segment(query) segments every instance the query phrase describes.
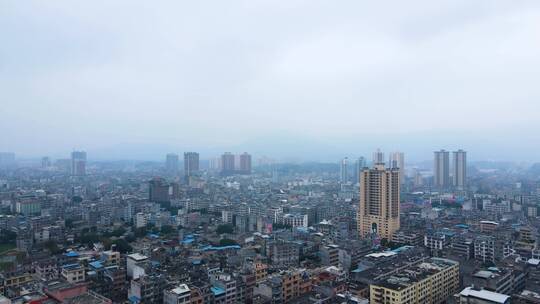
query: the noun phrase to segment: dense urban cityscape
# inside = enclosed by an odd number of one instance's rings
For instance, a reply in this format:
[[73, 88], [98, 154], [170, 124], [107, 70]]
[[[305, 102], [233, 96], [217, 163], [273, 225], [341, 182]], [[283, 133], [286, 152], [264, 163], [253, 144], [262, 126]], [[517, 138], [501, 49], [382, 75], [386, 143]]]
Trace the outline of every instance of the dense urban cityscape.
[[73, 151], [67, 159], [18, 160], [13, 153], [0, 153], [1, 245], [0, 303], [375, 303], [540, 303], [539, 197], [540, 190], [538, 165], [523, 167], [509, 163], [467, 162], [467, 151], [440, 151], [433, 152], [433, 164], [408, 164], [403, 152], [390, 153], [387, 159], [380, 149], [371, 157], [344, 158], [334, 163], [278, 163], [267, 157], [254, 158], [248, 153], [235, 154], [227, 152], [216, 158], [203, 159], [197, 152], [169, 153], [162, 162], [95, 162], [85, 151]]
[[325, 0], [156, 0], [0, 0], [0, 304], [540, 304], [540, 0], [409, 0], [405, 1]]

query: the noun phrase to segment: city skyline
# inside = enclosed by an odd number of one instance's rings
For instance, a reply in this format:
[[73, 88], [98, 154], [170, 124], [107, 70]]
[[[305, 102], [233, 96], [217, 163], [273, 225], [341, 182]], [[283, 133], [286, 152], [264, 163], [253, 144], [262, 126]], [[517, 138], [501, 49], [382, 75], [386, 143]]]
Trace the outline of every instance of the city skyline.
[[[160, 161], [164, 155], [173, 151], [199, 151], [202, 155], [201, 160], [220, 156], [225, 151], [251, 151], [254, 156], [264, 156], [288, 162], [318, 161], [325, 162], [332, 162], [345, 156], [354, 157], [363, 156], [371, 156], [375, 148], [380, 148], [388, 153], [392, 151], [401, 151], [407, 154], [407, 161], [415, 163], [428, 161], [432, 160], [432, 151], [441, 147], [451, 150], [466, 149], [472, 157], [469, 161], [482, 161], [532, 163], [540, 162], [540, 157], [531, 149], [526, 149], [520, 153], [532, 155], [524, 157], [500, 157], [500, 152], [509, 148], [491, 149], [488, 152], [472, 148], [475, 144], [469, 143], [465, 145], [457, 145], [450, 139], [446, 142], [439, 139], [433, 141], [438, 144], [426, 144], [420, 147], [415, 144], [415, 140], [411, 139], [409, 143], [399, 144], [390, 137], [390, 141], [358, 141], [358, 143], [343, 142], [334, 144], [320, 140], [298, 139], [299, 140], [287, 139], [280, 140], [275, 138], [280, 143], [260, 145], [261, 141], [238, 145], [218, 147], [212, 145], [196, 147], [186, 144], [184, 148], [183, 145], [139, 143], [113, 145], [106, 147], [89, 149], [87, 145], [79, 145], [75, 148], [60, 150], [40, 149], [41, 152], [33, 151], [29, 153], [22, 152], [9, 146], [2, 147], [1, 153], [15, 153], [18, 159], [36, 160], [46, 156], [56, 159], [70, 158], [69, 154], [74, 151], [83, 150], [91, 154], [94, 160], [103, 161], [119, 161], [123, 160], [136, 161]], [[279, 150], [278, 146], [289, 146], [284, 150]], [[301, 145], [297, 145], [300, 141]]]
[[[540, 5], [537, 1], [508, 2], [504, 1], [475, 2], [457, 1], [396, 3], [390, 12], [384, 4], [346, 1], [337, 7], [323, 2], [265, 3], [246, 5], [238, 3], [219, 3], [209, 9], [202, 4], [169, 2], [149, 7], [143, 2], [132, 2], [129, 14], [121, 8], [128, 4], [122, 1], [85, 4], [64, 1], [37, 3], [11, 2], [0, 6], [0, 35], [3, 39], [0, 95], [3, 116], [0, 129], [10, 131], [0, 136], [0, 148], [22, 155], [40, 157], [36, 152], [54, 157], [73, 148], [84, 149], [96, 157], [119, 159], [157, 158], [167, 151], [192, 150], [207, 154], [203, 149], [252, 151], [255, 155], [264, 150], [274, 157], [298, 157], [312, 152], [311, 159], [338, 158], [333, 148], [341, 152], [358, 150], [364, 146], [403, 151], [413, 160], [429, 160], [428, 151], [449, 142], [464, 148], [480, 160], [540, 160], [537, 154], [539, 121], [536, 116], [540, 94], [534, 81], [540, 66], [538, 36]], [[128, 146], [167, 146], [158, 153], [129, 151]], [[289, 151], [272, 151], [286, 143], [312, 143], [292, 146]], [[385, 124], [380, 124], [381, 113], [385, 114]], [[153, 24], [151, 32], [145, 24]]]
[[540, 0], [505, 1], [423, 0], [381, 2], [344, 0], [226, 1], [55, 0], [51, 1], [0, 1], [0, 304], [431, 304], [481, 303], [486, 304], [540, 304], [540, 90]]

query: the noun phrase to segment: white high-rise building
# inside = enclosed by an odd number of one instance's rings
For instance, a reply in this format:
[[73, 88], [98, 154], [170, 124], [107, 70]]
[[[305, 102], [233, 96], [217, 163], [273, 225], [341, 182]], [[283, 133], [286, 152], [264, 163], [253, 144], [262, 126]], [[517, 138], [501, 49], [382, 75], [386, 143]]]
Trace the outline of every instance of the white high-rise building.
[[361, 156], [355, 161], [354, 176], [354, 181], [355, 183], [359, 183], [360, 181], [360, 174], [363, 169], [367, 166], [365, 158]]
[[373, 153], [373, 165], [382, 164], [384, 163], [384, 153], [379, 149], [377, 149], [377, 151]]
[[402, 152], [395, 152], [390, 154], [389, 161], [389, 167], [394, 169], [398, 167], [399, 171], [400, 184], [403, 185], [405, 181], [405, 170], [404, 153]]
[[73, 151], [71, 154], [71, 174], [74, 176], [82, 176], [86, 175], [86, 166], [87, 156], [86, 152], [82, 151]]
[[453, 160], [452, 164], [453, 166], [452, 170], [453, 178], [453, 185], [458, 189], [462, 190], [466, 188], [467, 180], [467, 158], [466, 151], [460, 150], [453, 152]]
[[179, 165], [179, 158], [178, 154], [172, 153], [170, 153], [166, 155], [166, 164], [165, 164], [167, 172], [171, 174], [176, 174], [178, 173]]
[[450, 184], [449, 160], [449, 152], [444, 150], [434, 151], [434, 186], [440, 188], [447, 188]]
[[341, 161], [340, 166], [340, 182], [343, 183], [347, 183], [348, 181], [348, 158], [346, 157]]

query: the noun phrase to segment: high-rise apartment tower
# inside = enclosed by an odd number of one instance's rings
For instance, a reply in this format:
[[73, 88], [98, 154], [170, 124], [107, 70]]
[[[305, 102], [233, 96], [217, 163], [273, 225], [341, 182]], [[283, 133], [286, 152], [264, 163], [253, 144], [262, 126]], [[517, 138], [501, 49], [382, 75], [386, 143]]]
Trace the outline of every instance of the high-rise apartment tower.
[[399, 169], [385, 168], [384, 163], [377, 163], [372, 169], [365, 168], [360, 175], [360, 202], [358, 218], [358, 230], [361, 237], [377, 236], [391, 241], [392, 236], [400, 227], [400, 205], [400, 196]]
[[71, 154], [71, 175], [76, 176], [82, 176], [86, 175], [86, 166], [87, 156], [86, 152], [82, 151], [73, 151]]
[[466, 151], [460, 150], [453, 152], [452, 170], [453, 180], [453, 184], [457, 189], [462, 190], [466, 188], [467, 178], [467, 155]]
[[166, 161], [165, 168], [166, 166], [166, 171], [171, 174], [175, 174], [178, 173], [179, 163], [179, 158], [178, 154], [172, 153], [170, 153], [166, 155]]
[[349, 176], [348, 167], [348, 158], [346, 157], [342, 159], [340, 165], [340, 182], [343, 183], [347, 183], [348, 181]]
[[398, 168], [400, 171], [399, 178], [400, 176], [400, 184], [403, 185], [405, 181], [405, 168], [404, 153], [402, 152], [395, 152], [390, 154], [389, 165], [390, 168]]
[[450, 185], [449, 159], [449, 152], [444, 150], [434, 151], [434, 186], [441, 189], [448, 188]]
[[184, 155], [184, 174], [187, 178], [191, 176], [195, 173], [199, 171], [199, 154], [195, 152], [185, 152]]
[[229, 152], [225, 152], [221, 157], [221, 174], [226, 176], [234, 174], [235, 170], [235, 155]]
[[251, 155], [246, 152], [242, 153], [239, 158], [240, 162], [239, 170], [241, 174], [251, 174], [252, 168], [252, 159]]

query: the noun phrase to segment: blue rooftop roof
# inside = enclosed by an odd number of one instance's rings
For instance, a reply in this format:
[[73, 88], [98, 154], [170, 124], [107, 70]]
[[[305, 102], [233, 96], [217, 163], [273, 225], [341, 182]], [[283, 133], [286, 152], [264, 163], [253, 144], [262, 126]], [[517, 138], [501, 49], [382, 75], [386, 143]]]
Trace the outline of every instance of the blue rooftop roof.
[[352, 271], [353, 272], [357, 273], [365, 271], [365, 270], [370, 268], [370, 267], [363, 265], [358, 265], [358, 268]]
[[82, 267], [78, 264], [76, 263], [74, 264], [67, 264], [62, 266], [62, 268], [69, 269], [74, 269]]
[[98, 269], [103, 267], [102, 263], [99, 261], [96, 261], [89, 263], [90, 266], [94, 268]]
[[391, 250], [392, 252], [399, 253], [406, 250], [413, 248], [414, 248], [414, 246], [410, 246], [406, 245], [407, 246], [404, 246]]
[[204, 251], [208, 251], [217, 250], [217, 251], [231, 249], [240, 249], [242, 248], [238, 245], [231, 245], [227, 246], [207, 246], [201, 249]]
[[442, 229], [441, 233], [446, 236], [454, 236], [455, 234], [453, 231], [443, 230]]
[[300, 232], [306, 233], [309, 232], [308, 228], [299, 226], [300, 227], [296, 227], [296, 230]]
[[74, 251], [70, 251], [64, 254], [64, 255], [68, 257], [77, 257], [80, 255], [76, 252]]
[[225, 292], [225, 290], [221, 288], [213, 286], [212, 288], [211, 286], [211, 290], [214, 295], [214, 296], [218, 296], [224, 294]]

